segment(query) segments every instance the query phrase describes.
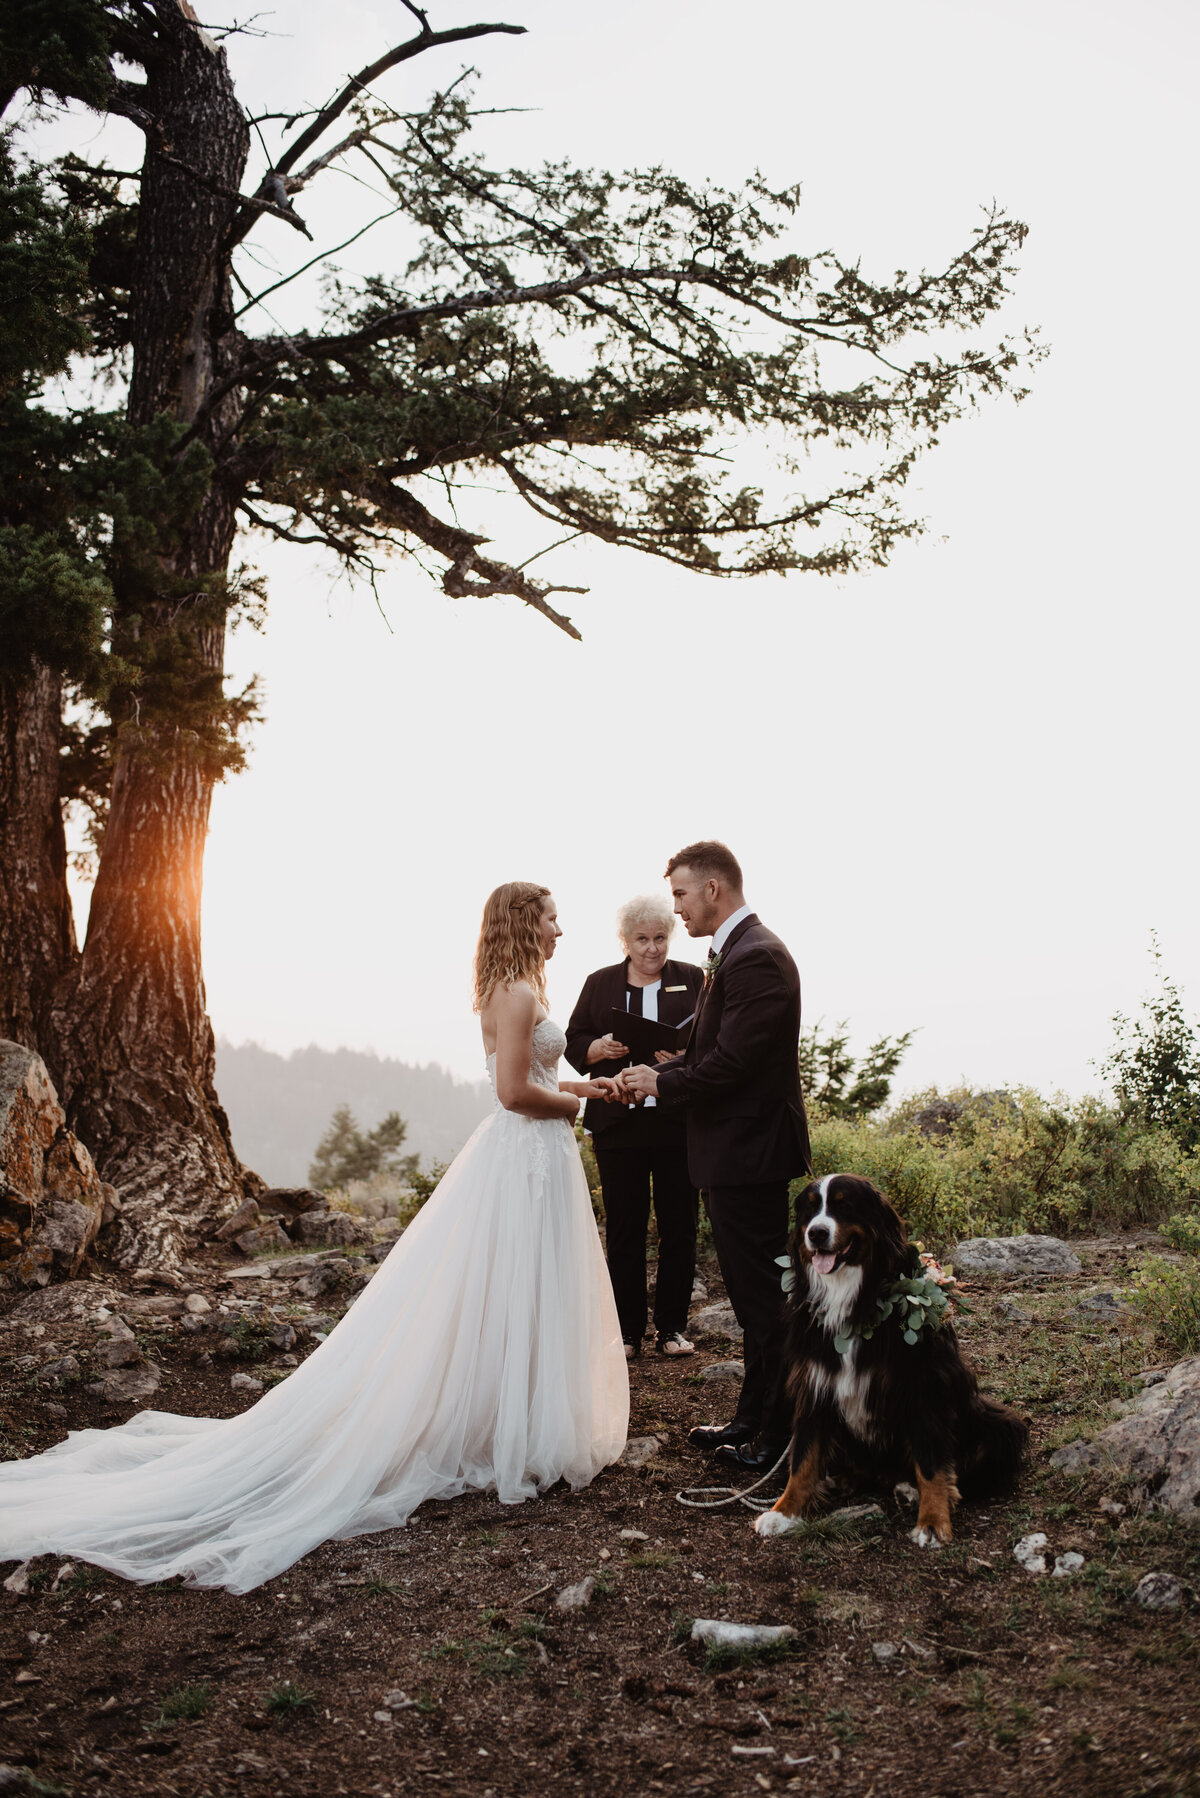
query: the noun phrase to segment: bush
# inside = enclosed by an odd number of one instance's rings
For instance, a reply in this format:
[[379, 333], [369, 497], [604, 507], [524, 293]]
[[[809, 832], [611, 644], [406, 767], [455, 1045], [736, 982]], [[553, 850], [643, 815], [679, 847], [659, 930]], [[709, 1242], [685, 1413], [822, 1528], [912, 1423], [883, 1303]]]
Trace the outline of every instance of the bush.
[[1174, 1214], [1159, 1229], [1159, 1233], [1165, 1237], [1170, 1246], [1181, 1252], [1200, 1255], [1200, 1213]]
[[[815, 1108], [811, 1127], [816, 1176], [838, 1171], [859, 1172], [879, 1186], [905, 1218], [912, 1233], [942, 1244], [964, 1236], [1078, 1229], [1101, 1223], [1124, 1225], [1161, 1218], [1182, 1207], [1194, 1205], [1200, 1186], [1200, 1157], [1186, 1153], [1168, 1130], [1129, 1120], [1096, 1099], [1051, 1103], [1030, 1089], [980, 1094], [961, 1088], [942, 1095], [935, 1089], [908, 1098], [880, 1123], [827, 1116]], [[944, 1135], [923, 1136], [915, 1119], [933, 1106], [942, 1114]]]
[[1157, 1336], [1173, 1350], [1184, 1355], [1200, 1352], [1200, 1263], [1190, 1260], [1181, 1263], [1170, 1261], [1160, 1256], [1149, 1256], [1137, 1272], [1129, 1296], [1134, 1306], [1154, 1327]]

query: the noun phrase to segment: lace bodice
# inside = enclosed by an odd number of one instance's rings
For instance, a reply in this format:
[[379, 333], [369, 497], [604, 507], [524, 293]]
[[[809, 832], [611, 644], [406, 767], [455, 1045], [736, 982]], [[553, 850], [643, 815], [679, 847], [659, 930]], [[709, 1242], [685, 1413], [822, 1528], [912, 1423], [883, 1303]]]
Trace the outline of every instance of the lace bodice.
[[[566, 1048], [566, 1036], [560, 1027], [548, 1017], [538, 1021], [533, 1030], [529, 1076], [531, 1083], [553, 1091], [558, 1090], [558, 1064]], [[495, 1051], [487, 1058], [487, 1069], [495, 1098]], [[495, 1102], [500, 1104], [497, 1096]]]

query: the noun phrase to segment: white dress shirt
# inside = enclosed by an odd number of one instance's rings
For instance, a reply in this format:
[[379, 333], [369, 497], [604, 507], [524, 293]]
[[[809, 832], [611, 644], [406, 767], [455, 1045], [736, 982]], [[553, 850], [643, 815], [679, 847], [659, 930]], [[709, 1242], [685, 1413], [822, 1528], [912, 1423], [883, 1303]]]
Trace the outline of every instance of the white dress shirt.
[[[658, 1017], [658, 1000], [662, 985], [661, 976], [658, 980], [647, 986], [640, 989], [642, 994], [642, 1017], [656, 1021]], [[644, 1107], [649, 1108], [657, 1106], [656, 1097], [650, 1096], [644, 1100]], [[626, 1000], [626, 1010], [630, 1011], [630, 993], [627, 981]]]
[[722, 952], [725, 943], [737, 925], [752, 914], [753, 907], [747, 904], [739, 908], [722, 923], [712, 935], [711, 954], [718, 954]]

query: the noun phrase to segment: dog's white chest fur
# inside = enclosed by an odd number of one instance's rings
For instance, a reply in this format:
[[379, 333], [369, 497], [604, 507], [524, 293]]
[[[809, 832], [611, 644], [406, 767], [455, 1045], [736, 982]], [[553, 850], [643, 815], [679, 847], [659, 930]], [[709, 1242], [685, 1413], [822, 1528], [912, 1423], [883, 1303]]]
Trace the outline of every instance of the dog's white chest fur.
[[[814, 1365], [809, 1367], [809, 1380], [814, 1399], [823, 1397], [832, 1389], [833, 1401], [849, 1429], [863, 1439], [873, 1431], [867, 1400], [871, 1372], [858, 1369], [860, 1338], [854, 1337], [840, 1359], [836, 1375]], [[831, 1337], [839, 1334], [851, 1312], [860, 1290], [862, 1279], [862, 1267], [843, 1267], [828, 1277], [809, 1272], [809, 1298], [817, 1317]]]

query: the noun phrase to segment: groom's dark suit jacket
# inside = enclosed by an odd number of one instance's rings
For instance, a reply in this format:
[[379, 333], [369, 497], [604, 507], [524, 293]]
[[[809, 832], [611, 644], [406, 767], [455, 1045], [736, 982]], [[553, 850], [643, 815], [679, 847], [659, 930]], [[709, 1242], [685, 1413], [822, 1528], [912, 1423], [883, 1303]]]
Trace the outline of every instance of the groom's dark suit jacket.
[[666, 1107], [686, 1106], [689, 1174], [696, 1187], [715, 1188], [764, 1184], [812, 1173], [809, 1139], [798, 1068], [801, 1001], [798, 971], [784, 943], [752, 914], [730, 932], [714, 975], [702, 994], [688, 1047], [681, 1059], [660, 1067], [657, 1092]]

